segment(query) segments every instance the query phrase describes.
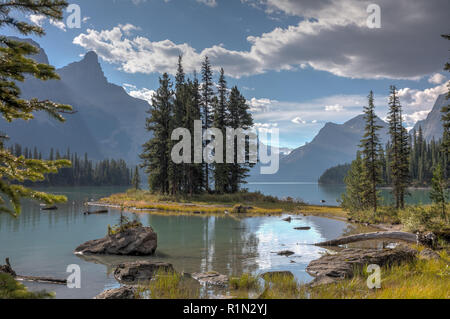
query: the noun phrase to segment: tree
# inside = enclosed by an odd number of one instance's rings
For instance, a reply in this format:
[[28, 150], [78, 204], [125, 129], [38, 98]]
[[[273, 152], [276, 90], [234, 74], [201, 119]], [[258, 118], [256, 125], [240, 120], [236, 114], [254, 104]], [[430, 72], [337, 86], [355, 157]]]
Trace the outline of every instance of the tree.
[[[42, 101], [35, 98], [29, 100], [21, 98], [21, 92], [16, 83], [25, 81], [26, 77], [32, 77], [42, 80], [54, 80], [59, 78], [53, 67], [42, 63], [38, 63], [29, 57], [39, 52], [38, 48], [24, 42], [11, 40], [5, 36], [0, 36], [0, 114], [8, 123], [17, 120], [23, 120], [28, 121], [34, 118], [34, 113], [41, 111], [45, 112], [58, 121], [64, 122], [63, 114], [73, 111], [70, 106], [46, 100]], [[21, 211], [20, 199], [28, 198], [50, 204], [67, 200], [64, 196], [58, 196], [36, 191], [17, 184], [27, 181], [39, 181], [45, 179], [45, 174], [56, 173], [60, 168], [71, 165], [69, 160], [44, 161], [37, 159], [27, 159], [23, 156], [15, 156], [1, 144], [0, 149], [0, 193], [5, 196], [0, 196], [0, 213], [7, 213], [17, 217]], [[44, 29], [39, 26], [18, 20], [15, 13], [19, 12], [24, 15], [35, 14], [55, 20], [61, 20], [63, 16], [63, 11], [67, 4], [64, 0], [13, 0], [0, 3], [0, 27], [9, 27], [24, 35], [34, 34], [40, 36], [45, 34]]]
[[346, 185], [346, 193], [342, 195], [341, 204], [343, 208], [352, 212], [368, 209], [369, 205], [365, 196], [366, 189], [365, 180], [365, 173], [364, 164], [360, 153], [358, 151], [356, 159], [352, 163], [349, 171], [347, 176], [345, 177], [344, 181]]
[[[213, 76], [212, 71], [211, 65], [207, 56], [206, 56], [202, 65], [202, 102], [203, 124], [203, 128], [205, 131], [209, 128], [212, 121], [211, 108], [212, 103], [214, 95], [212, 77]], [[205, 170], [204, 174], [205, 182], [205, 187], [206, 191], [210, 192], [209, 171], [209, 164], [205, 162], [204, 166]]]
[[[442, 146], [444, 156], [447, 160], [446, 174], [447, 178], [450, 178], [450, 105], [446, 105], [441, 109], [442, 115], [442, 119], [444, 130]], [[447, 62], [445, 66], [444, 70], [450, 72], [450, 62]], [[448, 92], [446, 98], [447, 100], [450, 99], [450, 82], [448, 85]], [[441, 36], [450, 41], [450, 34], [446, 34]]]
[[390, 89], [388, 122], [389, 122], [389, 130], [391, 142], [390, 159], [390, 171], [392, 182], [393, 192], [396, 202], [396, 209], [404, 208], [404, 198], [406, 194], [406, 190], [409, 184], [409, 153], [410, 151], [408, 141], [408, 134], [403, 125], [402, 113], [402, 109], [398, 95], [397, 90], [395, 86], [391, 86]]
[[443, 219], [447, 220], [446, 208], [447, 196], [446, 192], [447, 186], [446, 181], [444, 177], [444, 172], [442, 167], [440, 163], [435, 167], [433, 172], [432, 185], [432, 189], [430, 193], [430, 199], [439, 207], [441, 211], [441, 215]]
[[[228, 105], [228, 125], [230, 128], [247, 130], [253, 126], [253, 121], [251, 113], [249, 111], [249, 107], [244, 96], [243, 96], [235, 85], [231, 90]], [[248, 176], [249, 168], [255, 165], [247, 162], [243, 164], [238, 163], [237, 137], [235, 137], [234, 150], [234, 163], [229, 165], [229, 181], [230, 187], [229, 191], [233, 193], [238, 192], [241, 184], [245, 184], [245, 180]], [[246, 148], [245, 153], [245, 158], [249, 156], [249, 152]]]
[[141, 179], [140, 176], [139, 171], [139, 167], [137, 166], [136, 165], [132, 179], [132, 184], [134, 189], [136, 190], [140, 190]]
[[[218, 99], [214, 105], [214, 128], [220, 129], [223, 135], [223, 145], [226, 145], [226, 127], [228, 126], [227, 119], [227, 98], [228, 100], [227, 83], [225, 77], [223, 68], [221, 68], [219, 80], [218, 85]], [[229, 165], [225, 163], [225, 151], [223, 155], [223, 163], [215, 163], [214, 168], [215, 191], [219, 193], [223, 193], [227, 192], [229, 184], [228, 173]]]
[[154, 135], [148, 142], [143, 145], [143, 152], [140, 156], [143, 161], [142, 166], [149, 177], [149, 185], [151, 190], [165, 194], [169, 194], [169, 181], [168, 172], [170, 157], [169, 147], [170, 143], [170, 124], [173, 107], [173, 94], [169, 77], [165, 72], [159, 81], [160, 86], [156, 93], [152, 98], [152, 103], [148, 112], [151, 116], [146, 119], [146, 129]]
[[379, 150], [381, 148], [378, 132], [382, 127], [376, 123], [377, 117], [375, 113], [374, 98], [373, 92], [371, 91], [368, 97], [368, 105], [364, 107], [364, 117], [366, 124], [365, 129], [365, 133], [361, 142], [360, 146], [362, 149], [363, 159], [364, 177], [365, 185], [364, 196], [375, 212], [377, 211], [378, 195], [377, 187], [382, 180], [382, 164], [380, 159]]

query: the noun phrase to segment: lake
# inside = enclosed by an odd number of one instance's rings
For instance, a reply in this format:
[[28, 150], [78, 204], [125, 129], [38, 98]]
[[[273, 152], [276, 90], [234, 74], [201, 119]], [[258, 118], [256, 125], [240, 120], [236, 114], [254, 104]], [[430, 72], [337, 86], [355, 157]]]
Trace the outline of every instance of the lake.
[[[137, 217], [144, 225], [153, 227], [158, 234], [158, 247], [156, 255], [145, 259], [171, 262], [177, 271], [190, 273], [214, 270], [227, 275], [240, 275], [245, 272], [258, 273], [275, 270], [290, 270], [300, 282], [307, 282], [313, 279], [304, 271], [309, 262], [320, 257], [325, 250], [310, 244], [362, 230], [343, 221], [310, 216], [294, 220], [290, 223], [282, 221], [280, 217], [265, 217], [239, 218], [227, 216], [221, 217], [137, 214], [126, 212], [129, 217]], [[46, 190], [54, 193], [67, 195], [69, 202], [59, 205], [57, 211], [42, 212], [38, 203], [24, 201], [22, 214], [17, 220], [5, 215], [0, 215], [0, 264], [9, 256], [11, 260], [12, 266], [19, 275], [28, 275], [61, 278], [67, 278], [66, 267], [73, 264], [79, 265], [81, 269], [81, 289], [72, 289], [62, 286], [26, 283], [33, 290], [45, 289], [56, 292], [56, 298], [91, 298], [106, 289], [119, 286], [112, 274], [115, 265], [120, 262], [136, 260], [132, 257], [106, 257], [82, 258], [73, 254], [73, 250], [82, 243], [89, 240], [104, 237], [107, 231], [107, 226], [117, 224], [121, 213], [117, 210], [110, 210], [109, 214], [84, 216], [86, 201], [96, 200], [114, 193], [125, 191], [123, 187], [83, 187], [81, 188], [51, 188]], [[291, 184], [287, 185], [249, 185], [250, 189], [254, 188], [269, 195], [298, 197], [316, 204], [325, 198], [330, 204], [341, 191], [321, 188], [313, 184]], [[283, 250], [290, 250], [296, 253], [290, 257], [279, 256], [275, 253]], [[293, 230], [299, 226], [309, 226], [312, 230], [304, 231]]]

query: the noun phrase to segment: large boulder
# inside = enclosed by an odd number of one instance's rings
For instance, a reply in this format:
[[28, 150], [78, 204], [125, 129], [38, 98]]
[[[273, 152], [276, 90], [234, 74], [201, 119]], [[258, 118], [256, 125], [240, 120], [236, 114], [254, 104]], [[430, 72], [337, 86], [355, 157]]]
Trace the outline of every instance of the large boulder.
[[119, 265], [114, 272], [114, 277], [120, 282], [130, 284], [136, 284], [143, 281], [148, 281], [152, 279], [158, 271], [166, 272], [173, 272], [174, 270], [172, 265], [168, 263], [161, 262], [143, 261], [138, 261], [136, 262], [124, 263]]
[[197, 280], [201, 284], [213, 286], [224, 287], [228, 284], [229, 278], [226, 276], [214, 271], [210, 271], [212, 272], [200, 273], [194, 273], [191, 275], [193, 279]]
[[157, 246], [157, 235], [151, 227], [138, 227], [134, 228], [128, 229], [112, 235], [108, 235], [102, 239], [92, 240], [81, 245], [75, 249], [75, 254], [102, 254], [117, 255], [140, 256], [147, 256], [155, 253]]
[[124, 286], [119, 288], [107, 290], [93, 298], [95, 299], [136, 299], [136, 289], [132, 287], [128, 286]]
[[375, 264], [381, 267], [396, 264], [407, 261], [411, 261], [416, 257], [417, 251], [413, 249], [409, 249], [405, 247], [400, 247], [393, 249], [384, 249], [380, 250], [374, 249], [345, 249], [336, 254], [323, 256], [318, 259], [313, 261], [307, 266], [306, 271], [315, 278], [312, 285], [316, 285], [319, 283], [327, 283], [342, 279], [354, 277], [354, 271], [360, 269], [366, 265]]

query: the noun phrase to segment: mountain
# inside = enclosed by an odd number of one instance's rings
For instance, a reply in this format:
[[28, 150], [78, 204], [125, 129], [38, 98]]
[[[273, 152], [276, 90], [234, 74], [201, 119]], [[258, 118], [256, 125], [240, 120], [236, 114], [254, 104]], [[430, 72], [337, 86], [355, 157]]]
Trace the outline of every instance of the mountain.
[[420, 126], [422, 127], [424, 137], [429, 143], [433, 139], [438, 140], [442, 138], [443, 134], [443, 127], [441, 117], [442, 117], [441, 110], [443, 106], [450, 104], [450, 101], [446, 99], [446, 95], [442, 93], [437, 99], [432, 110], [428, 115], [426, 119], [418, 122], [416, 124], [414, 127], [415, 130], [418, 131]]
[[[257, 165], [251, 170], [250, 182], [266, 181], [273, 182], [317, 182], [318, 179], [325, 170], [336, 165], [341, 164], [348, 163], [354, 160], [361, 139], [364, 134], [365, 122], [362, 114], [342, 124], [327, 123], [312, 141], [301, 147], [294, 150], [287, 156], [280, 158], [280, 168], [278, 173], [273, 175], [260, 175], [259, 165]], [[386, 143], [388, 139], [388, 128], [387, 123], [378, 118], [378, 124], [383, 127], [380, 132], [380, 136], [382, 143]]]
[[[42, 100], [48, 99], [57, 102], [72, 105], [76, 113], [64, 116], [68, 120], [64, 123], [59, 123], [42, 113], [35, 114], [36, 119], [28, 122], [16, 121], [10, 124], [0, 118], [0, 126], [11, 137], [11, 143], [17, 143], [31, 147], [35, 146], [46, 155], [52, 147], [63, 152], [70, 146], [70, 151], [82, 154], [86, 151], [92, 159], [113, 158], [122, 158], [131, 163], [137, 163], [141, 145], [148, 139], [145, 130], [145, 122], [146, 112], [149, 106], [147, 102], [132, 97], [120, 86], [108, 82], [103, 72], [96, 53], [90, 51], [80, 60], [55, 71], [60, 75], [61, 80], [42, 81], [32, 78], [27, 78], [24, 83], [20, 83], [23, 98], [37, 97]], [[48, 63], [48, 58], [44, 50], [40, 49], [39, 53], [31, 57], [40, 63]], [[24, 40], [40, 48], [38, 44], [29, 38]]]

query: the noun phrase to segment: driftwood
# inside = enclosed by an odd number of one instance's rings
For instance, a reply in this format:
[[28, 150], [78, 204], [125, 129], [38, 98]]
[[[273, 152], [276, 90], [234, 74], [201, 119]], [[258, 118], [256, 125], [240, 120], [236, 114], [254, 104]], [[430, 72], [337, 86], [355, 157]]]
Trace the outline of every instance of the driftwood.
[[44, 211], [53, 211], [59, 209], [55, 206], [45, 206], [47, 207], [42, 207], [41, 210]]
[[347, 244], [355, 242], [370, 240], [388, 239], [395, 240], [400, 240], [413, 243], [417, 243], [417, 235], [412, 233], [397, 231], [387, 231], [383, 232], [379, 232], [365, 233], [347, 236], [341, 237], [336, 239], [314, 244], [317, 246], [335, 246]]
[[108, 212], [109, 211], [105, 209], [103, 210], [99, 210], [91, 212], [88, 211], [84, 213], [84, 215], [88, 215], [103, 214], [107, 214]]
[[10, 264], [9, 258], [6, 258], [6, 265], [2, 266], [1, 264], [0, 267], [0, 273], [6, 273], [10, 275], [15, 279], [21, 281], [27, 281], [44, 283], [53, 284], [59, 284], [64, 285], [68, 284], [66, 279], [57, 279], [44, 277], [26, 276], [17, 275], [15, 271], [12, 268]]

